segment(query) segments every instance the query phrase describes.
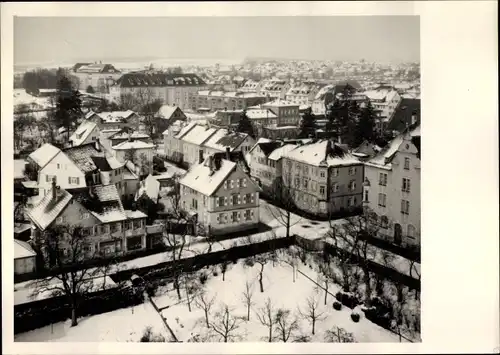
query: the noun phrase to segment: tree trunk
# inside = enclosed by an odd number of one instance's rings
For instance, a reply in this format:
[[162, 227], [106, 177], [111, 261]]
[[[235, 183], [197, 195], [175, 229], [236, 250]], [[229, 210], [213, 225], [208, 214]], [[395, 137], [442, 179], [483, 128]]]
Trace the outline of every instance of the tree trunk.
[[177, 276], [179, 275], [175, 276], [174, 283], [174, 288], [176, 289], [179, 301], [180, 300], [181, 300], [180, 286], [179, 283], [179, 276]]
[[370, 304], [372, 290], [371, 289], [371, 281], [370, 279], [369, 270], [365, 268], [363, 271], [364, 275], [364, 280], [366, 288], [365, 297], [365, 301], [367, 306], [371, 305]]
[[292, 264], [293, 274], [293, 281], [295, 284], [295, 275], [296, 271], [295, 270], [295, 266], [296, 265]]
[[269, 337], [268, 342], [272, 342], [272, 326], [269, 326]]
[[259, 279], [260, 291], [262, 294], [264, 291], [262, 279], [263, 279], [262, 271], [259, 275]]
[[71, 327], [77, 326], [78, 324], [76, 310], [76, 304], [74, 304], [72, 305], [71, 314]]
[[208, 328], [210, 327], [209, 322], [208, 316], [208, 312], [205, 308], [204, 312], [205, 314], [205, 319], [207, 328]]
[[286, 232], [286, 238], [289, 238], [290, 234], [290, 213], [288, 210], [287, 215]]
[[247, 321], [251, 320], [250, 319], [250, 305], [247, 305]]
[[223, 272], [222, 275], [222, 280], [225, 281], [225, 272]]
[[328, 284], [325, 280], [325, 292], [324, 301], [324, 305], [327, 305], [328, 288]]
[[312, 322], [312, 335], [315, 335], [315, 319], [313, 319]]

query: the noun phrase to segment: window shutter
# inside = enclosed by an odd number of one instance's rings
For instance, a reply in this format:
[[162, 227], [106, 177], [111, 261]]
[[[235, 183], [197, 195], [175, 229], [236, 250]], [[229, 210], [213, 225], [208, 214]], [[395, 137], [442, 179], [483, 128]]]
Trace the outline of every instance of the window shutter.
[[233, 189], [234, 187], [234, 180], [230, 180], [230, 188]]
[[68, 177], [68, 183], [71, 184], [71, 177]]
[[228, 187], [228, 183], [227, 179], [224, 183], [224, 189], [227, 189]]
[[407, 190], [409, 193], [410, 189], [410, 181], [408, 178], [407, 183]]
[[224, 221], [227, 222], [228, 218], [227, 219], [227, 214], [224, 214]]
[[237, 212], [237, 220], [240, 221], [241, 219], [241, 212]]
[[253, 220], [254, 215], [254, 211], [252, 210], [250, 210], [250, 216]]
[[240, 179], [238, 179], [237, 178], [236, 183], [237, 188], [240, 188]]
[[250, 202], [253, 203], [254, 203], [254, 194], [250, 194]]
[[224, 206], [227, 206], [228, 204], [227, 197], [224, 197]]
[[404, 202], [406, 201], [402, 200], [401, 203], [401, 211], [403, 212], [404, 211], [404, 207], [405, 203]]
[[247, 182], [245, 177], [243, 180], [243, 187], [246, 187], [247, 186]]
[[49, 175], [46, 175], [46, 182], [49, 182]]
[[241, 205], [241, 195], [238, 195], [237, 200], [239, 205], [240, 203]]
[[216, 198], [216, 207], [219, 207], [219, 198]]
[[217, 219], [217, 222], [220, 222], [220, 216], [218, 215], [216, 219]]
[[243, 204], [246, 204], [247, 203], [246, 199], [246, 195], [244, 195], [243, 198]]

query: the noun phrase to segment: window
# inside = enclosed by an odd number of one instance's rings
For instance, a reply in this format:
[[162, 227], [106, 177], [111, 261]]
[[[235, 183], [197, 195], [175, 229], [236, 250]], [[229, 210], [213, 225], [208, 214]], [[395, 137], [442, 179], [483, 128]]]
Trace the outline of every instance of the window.
[[319, 187], [320, 191], [320, 195], [324, 196], [325, 194], [325, 186], [322, 185]]
[[58, 223], [65, 223], [66, 221], [66, 217], [64, 216], [60, 216], [62, 217], [58, 217], [57, 220]]
[[407, 234], [408, 238], [414, 239], [415, 237], [415, 227], [413, 225], [409, 224], [407, 228]]
[[354, 191], [356, 188], [356, 182], [355, 180], [351, 180], [349, 184], [349, 189], [350, 191]]
[[68, 180], [69, 184], [77, 184], [78, 186], [79, 182], [79, 177], [68, 177]]
[[410, 192], [410, 179], [406, 178], [403, 178], [402, 181], [402, 191], [406, 192]]
[[388, 217], [386, 216], [382, 216], [381, 219], [381, 228], [386, 229], [388, 226]]
[[134, 229], [140, 229], [142, 226], [142, 220], [135, 220], [134, 222], [133, 220]]
[[308, 181], [305, 177], [303, 180], [303, 186], [306, 190], [308, 187]]
[[234, 205], [238, 205], [239, 194], [238, 196], [238, 194], [234, 194], [233, 196], [232, 194], [232, 204]]
[[232, 212], [232, 220], [233, 222], [237, 222], [239, 220], [238, 216], [238, 212], [237, 211], [233, 211], [235, 212]]
[[405, 170], [409, 170], [410, 168], [410, 158], [404, 158], [404, 168]]
[[387, 184], [387, 179], [388, 175], [385, 173], [380, 173], [379, 176], [379, 185], [384, 186], [388, 185]]
[[217, 223], [219, 224], [223, 224], [223, 214], [218, 214], [217, 219]]
[[364, 192], [364, 200], [365, 202], [369, 202], [369, 197], [368, 199], [369, 194], [369, 190], [367, 189], [365, 189]]
[[352, 197], [348, 197], [347, 202], [348, 207], [354, 206], [353, 205], [353, 199]]
[[245, 213], [245, 220], [252, 220], [253, 212], [252, 210], [246, 210]]
[[354, 167], [350, 167], [348, 172], [350, 176], [351, 175], [355, 175], [356, 171], [356, 168]]
[[320, 177], [323, 178], [325, 177], [325, 172], [326, 171], [322, 170], [320, 172]]
[[195, 199], [192, 199], [192, 207], [193, 209], [197, 209], [198, 207], [198, 203], [196, 202], [199, 202]]
[[222, 206], [226, 205], [224, 203], [224, 197], [220, 196], [222, 197], [218, 197], [216, 200], [217, 207], [218, 206]]
[[332, 172], [333, 176], [333, 177], [337, 177], [339, 173], [339, 169], [337, 168], [333, 168]]
[[334, 193], [339, 192], [339, 185], [338, 183], [334, 183], [332, 186], [332, 190]]
[[113, 223], [110, 225], [111, 229], [111, 233], [117, 232], [121, 230], [120, 229], [121, 226], [119, 222], [117, 223]]
[[135, 237], [131, 237], [127, 239], [127, 250], [135, 250], [142, 249], [142, 238], [141, 236], [137, 236]]
[[307, 166], [304, 166], [303, 172], [305, 176], [306, 175], [307, 175], [309, 170]]
[[300, 185], [300, 178], [296, 177], [295, 180], [295, 186], [297, 189]]
[[386, 195], [387, 194], [379, 193], [378, 198], [378, 205], [382, 207], [386, 207]]
[[89, 213], [82, 213], [81, 215], [80, 213], [80, 218], [81, 220], [86, 219], [90, 218], [89, 217]]
[[60, 169], [60, 164], [58, 162], [57, 167], [57, 169]]
[[401, 213], [404, 214], [408, 215], [409, 213], [410, 204], [409, 201], [405, 200], [402, 200], [401, 203]]

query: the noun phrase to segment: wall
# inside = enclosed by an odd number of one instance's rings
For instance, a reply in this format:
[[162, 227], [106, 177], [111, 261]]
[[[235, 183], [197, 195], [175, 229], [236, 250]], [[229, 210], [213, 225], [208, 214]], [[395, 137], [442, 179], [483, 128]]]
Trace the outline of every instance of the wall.
[[[364, 167], [361, 163], [356, 165], [341, 167], [338, 168], [338, 176], [334, 177], [333, 170], [335, 167], [329, 167], [328, 180], [328, 187], [330, 206], [332, 212], [337, 212], [341, 209], [346, 209], [350, 207], [358, 207], [362, 205], [362, 198], [364, 175]], [[349, 190], [349, 184], [351, 181], [355, 181], [355, 190]], [[349, 170], [352, 166], [356, 170], [354, 175], [349, 175]], [[338, 192], [334, 192], [334, 184], [339, 184]], [[349, 199], [350, 197], [353, 204], [349, 206]]]
[[36, 263], [36, 258], [34, 255], [33, 257], [29, 257], [16, 259], [14, 261], [14, 273], [15, 275], [31, 273], [35, 271]]
[[[77, 188], [86, 186], [84, 175], [80, 170], [64, 153], [60, 152], [44, 167], [39, 172], [39, 176], [38, 180], [39, 186], [39, 195], [44, 196], [46, 191], [52, 188], [52, 177], [47, 182], [47, 175], [56, 176], [56, 184], [64, 189], [71, 188]], [[69, 177], [79, 178], [79, 184], [70, 184], [68, 178]]]

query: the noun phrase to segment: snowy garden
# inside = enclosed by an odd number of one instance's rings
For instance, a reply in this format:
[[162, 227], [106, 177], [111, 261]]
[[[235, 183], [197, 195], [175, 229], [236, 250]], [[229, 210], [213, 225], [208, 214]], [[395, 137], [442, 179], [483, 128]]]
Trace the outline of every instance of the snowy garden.
[[[301, 253], [302, 249], [294, 246], [289, 248], [204, 268], [194, 273], [183, 273], [179, 275], [177, 288], [172, 280], [161, 280], [153, 296], [140, 305], [81, 319], [77, 327], [70, 327], [70, 320], [17, 335], [15, 341], [81, 341], [162, 342], [166, 341], [197, 342], [271, 341], [276, 342], [392, 342], [419, 341], [419, 302], [416, 295], [405, 287], [397, 287], [388, 281], [374, 279], [373, 290], [381, 290], [387, 297], [396, 299], [400, 292], [405, 294], [404, 302], [400, 304], [402, 320], [398, 327], [388, 330], [366, 319], [362, 303], [351, 308], [344, 305], [335, 297], [342, 288], [342, 271], [331, 261], [329, 271], [321, 265], [321, 257], [307, 253]], [[350, 282], [363, 292], [364, 288], [360, 271], [352, 269], [349, 273]]]

